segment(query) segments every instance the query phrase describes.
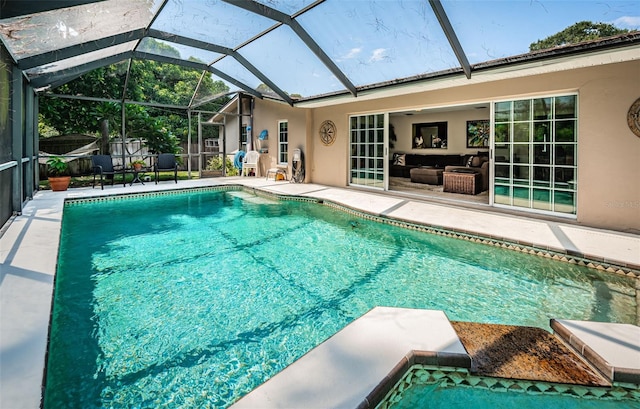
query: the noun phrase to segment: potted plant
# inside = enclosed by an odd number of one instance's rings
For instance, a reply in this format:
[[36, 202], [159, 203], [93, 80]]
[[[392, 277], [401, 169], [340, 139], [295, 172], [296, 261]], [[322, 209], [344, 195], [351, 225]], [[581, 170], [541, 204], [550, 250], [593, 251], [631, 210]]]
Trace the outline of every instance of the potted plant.
[[48, 170], [49, 175], [48, 180], [52, 191], [66, 191], [70, 183], [71, 178], [68, 174], [68, 164], [61, 158], [56, 156], [52, 156], [47, 160]]
[[141, 170], [144, 165], [146, 165], [146, 162], [143, 160], [139, 159], [131, 162], [131, 164], [134, 170], [139, 171]]

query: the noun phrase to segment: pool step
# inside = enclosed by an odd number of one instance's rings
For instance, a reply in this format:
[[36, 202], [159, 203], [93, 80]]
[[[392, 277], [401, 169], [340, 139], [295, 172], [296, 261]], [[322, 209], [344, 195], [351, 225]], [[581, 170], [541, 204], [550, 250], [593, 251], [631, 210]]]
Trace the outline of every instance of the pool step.
[[265, 205], [263, 204], [274, 205], [279, 205], [280, 202], [277, 200], [273, 200], [262, 196], [258, 196], [249, 192], [243, 191], [231, 191], [226, 193], [231, 196], [240, 198], [246, 202], [254, 204], [258, 204]]
[[467, 322], [451, 322], [472, 360], [472, 374], [482, 376], [488, 376], [503, 379], [549, 382], [560, 384], [571, 384], [598, 387], [608, 387], [611, 383], [595, 369], [590, 366], [583, 358], [549, 331], [544, 329], [535, 327]]
[[408, 309], [384, 307], [376, 307], [355, 321], [235, 403], [232, 409], [251, 408], [363, 408], [374, 407], [414, 363], [470, 368], [471, 361], [448, 319], [443, 311]]
[[555, 333], [611, 381], [635, 384], [640, 384], [640, 327], [630, 324], [569, 320], [551, 319], [551, 327]]

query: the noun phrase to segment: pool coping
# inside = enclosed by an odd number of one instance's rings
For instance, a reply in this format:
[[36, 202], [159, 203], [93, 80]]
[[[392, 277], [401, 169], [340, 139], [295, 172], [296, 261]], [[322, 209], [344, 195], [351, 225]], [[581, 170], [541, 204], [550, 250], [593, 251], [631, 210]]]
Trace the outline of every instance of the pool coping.
[[[473, 242], [511, 250], [587, 267], [606, 272], [640, 279], [640, 264], [608, 260], [604, 257], [596, 256], [591, 256], [585, 253], [551, 246], [541, 246], [535, 243], [521, 240], [515, 241], [504, 237], [478, 234], [478, 232], [441, 226], [432, 224], [418, 223], [406, 219], [383, 214], [366, 212], [331, 200], [313, 198], [311, 201], [326, 205], [359, 217], [377, 222], [418, 231], [455, 238]], [[255, 193], [277, 198], [281, 200], [305, 200], [310, 198], [305, 196], [292, 196], [240, 185], [245, 189], [249, 189]]]
[[352, 408], [362, 409], [376, 407], [413, 365], [419, 364], [471, 368], [471, 360], [450, 322], [443, 311], [385, 307], [375, 307], [294, 362], [230, 406], [231, 409], [256, 408], [311, 408], [315, 407]]
[[550, 324], [556, 335], [563, 339], [565, 343], [595, 367], [612, 382], [628, 383], [640, 385], [640, 327], [634, 326], [630, 324], [608, 323], [574, 320], [552, 319]]
[[[166, 192], [229, 187], [242, 187], [268, 194], [286, 197], [290, 200], [312, 200], [340, 206], [368, 217], [384, 217], [403, 224], [414, 222], [417, 226], [436, 225], [432, 223], [415, 222], [408, 216], [398, 216], [396, 210], [414, 204], [435, 209], [441, 208], [466, 217], [476, 217], [476, 210], [460, 208], [454, 204], [433, 203], [394, 196], [392, 192], [365, 192], [357, 189], [310, 184], [297, 184], [269, 181], [259, 178], [237, 178], [221, 179], [195, 179], [171, 183], [108, 187], [104, 190], [85, 188], [70, 189], [65, 192], [39, 191], [26, 204], [22, 213], [13, 217], [2, 228], [0, 239], [0, 304], [0, 407], [25, 408], [37, 408], [41, 406], [43, 376], [49, 321], [63, 207], [67, 199], [97, 198], [115, 195], [156, 194], [162, 191]], [[609, 258], [596, 255], [586, 266], [628, 276], [631, 269], [635, 278], [640, 276], [630, 267], [638, 266], [637, 262], [620, 262], [628, 258], [617, 259], [611, 264], [597, 261]], [[453, 228], [449, 225], [445, 234], [462, 235], [458, 238], [490, 243], [501, 235], [483, 234], [484, 229]], [[635, 244], [640, 240], [639, 235], [579, 226], [581, 230], [600, 233], [607, 237], [621, 237]], [[535, 254], [563, 261], [562, 255], [538, 249]], [[506, 248], [519, 246], [511, 238]], [[501, 216], [505, 220], [519, 218], [509, 214]], [[622, 267], [621, 271], [612, 271], [611, 265]], [[534, 221], [541, 225], [550, 224], [545, 221]], [[528, 231], [522, 230], [523, 236], [530, 235]], [[606, 252], [606, 245], [599, 249]], [[515, 231], [520, 238], [520, 229]], [[598, 244], [603, 238], [597, 237]], [[464, 219], [459, 224], [464, 227]], [[581, 234], [575, 230], [571, 234]]]

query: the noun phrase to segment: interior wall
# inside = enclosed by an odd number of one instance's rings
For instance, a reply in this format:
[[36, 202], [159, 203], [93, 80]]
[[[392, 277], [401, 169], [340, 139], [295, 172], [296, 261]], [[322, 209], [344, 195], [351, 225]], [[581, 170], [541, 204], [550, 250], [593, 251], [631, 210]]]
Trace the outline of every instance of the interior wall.
[[[459, 154], [463, 155], [476, 153], [480, 150], [485, 151], [489, 148], [467, 148], [466, 139], [466, 131], [467, 121], [474, 120], [489, 120], [490, 114], [488, 106], [486, 109], [470, 109], [432, 113], [421, 111], [417, 113], [409, 115], [405, 114], [391, 114], [389, 123], [393, 125], [397, 139], [394, 143], [394, 148], [390, 148], [390, 158], [394, 152], [402, 153], [425, 154]], [[447, 149], [432, 148], [422, 149], [412, 149], [413, 128], [413, 124], [420, 123], [428, 123], [430, 122], [447, 122], [448, 133], [447, 138]]]
[[[578, 203], [577, 220], [581, 224], [624, 231], [640, 232], [640, 190], [638, 160], [640, 156], [640, 139], [631, 132], [627, 125], [626, 116], [630, 106], [640, 95], [640, 61], [631, 61], [495, 81], [413, 94], [345, 104], [314, 109], [312, 113], [312, 132], [309, 136], [314, 150], [311, 182], [334, 186], [346, 186], [348, 182], [348, 117], [352, 114], [374, 113], [453, 106], [482, 102], [564, 94], [579, 92]], [[441, 152], [446, 153], [475, 151], [461, 147], [465, 138], [458, 139], [453, 136], [465, 134], [459, 126], [466, 126], [466, 121], [489, 116], [463, 111], [446, 115], [428, 114], [424, 118], [450, 118], [449, 138], [456, 144]], [[320, 123], [326, 119], [334, 121], [337, 128], [337, 138], [334, 144], [328, 147], [322, 145], [317, 134]], [[406, 126], [417, 119], [412, 117], [408, 122], [398, 122], [395, 129], [399, 143], [395, 150], [406, 150], [410, 131]], [[432, 153], [434, 149], [423, 150]]]

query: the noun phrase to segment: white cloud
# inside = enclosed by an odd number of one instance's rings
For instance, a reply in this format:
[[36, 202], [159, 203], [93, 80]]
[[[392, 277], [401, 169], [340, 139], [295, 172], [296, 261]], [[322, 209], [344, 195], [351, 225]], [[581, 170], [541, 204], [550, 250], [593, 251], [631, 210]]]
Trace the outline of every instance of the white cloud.
[[363, 48], [353, 48], [342, 58], [345, 59], [351, 59], [355, 58], [361, 53], [362, 49]]
[[614, 20], [613, 24], [617, 27], [629, 29], [639, 29], [640, 27], [640, 16], [624, 16]]
[[386, 52], [387, 50], [383, 48], [379, 48], [375, 50], [374, 50], [369, 60], [371, 62], [375, 62], [383, 60], [386, 56]]

